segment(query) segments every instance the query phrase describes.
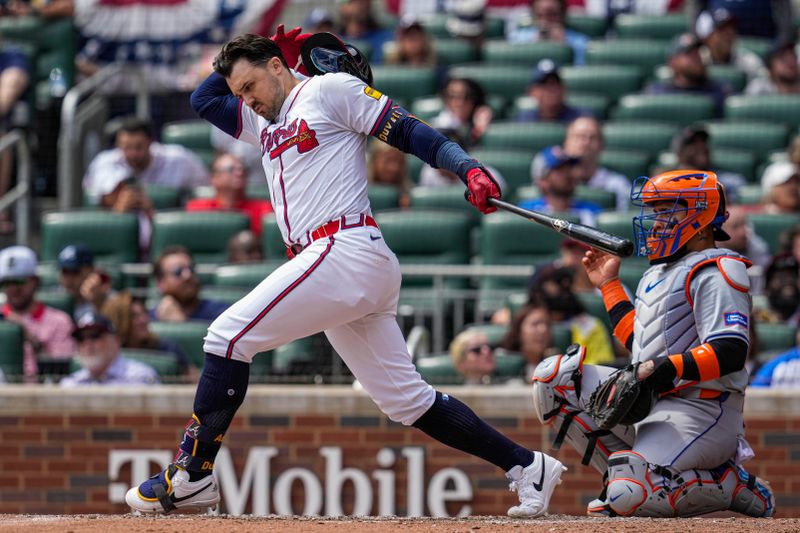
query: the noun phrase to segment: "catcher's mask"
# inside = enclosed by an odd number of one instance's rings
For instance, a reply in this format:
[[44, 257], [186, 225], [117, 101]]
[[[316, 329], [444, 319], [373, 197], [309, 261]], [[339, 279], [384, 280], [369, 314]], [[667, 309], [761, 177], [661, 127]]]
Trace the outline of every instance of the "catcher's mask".
[[[663, 173], [651, 178], [644, 176], [638, 178], [634, 181], [631, 192], [632, 203], [641, 208], [640, 215], [633, 218], [634, 235], [636, 244], [637, 256], [647, 256], [651, 263], [661, 263], [684, 253], [683, 248], [687, 242], [706, 226], [712, 226], [714, 240], [723, 241], [730, 238], [722, 228], [727, 216], [724, 189], [713, 172], [697, 170], [678, 170]], [[669, 202], [661, 205], [657, 212], [653, 212], [653, 203]]]
[[344, 72], [353, 75], [371, 86], [373, 82], [372, 70], [365, 56], [354, 46], [345, 43], [331, 33], [323, 32], [310, 36], [303, 44], [301, 50], [301, 57], [304, 65], [310, 75], [322, 75], [328, 73]]

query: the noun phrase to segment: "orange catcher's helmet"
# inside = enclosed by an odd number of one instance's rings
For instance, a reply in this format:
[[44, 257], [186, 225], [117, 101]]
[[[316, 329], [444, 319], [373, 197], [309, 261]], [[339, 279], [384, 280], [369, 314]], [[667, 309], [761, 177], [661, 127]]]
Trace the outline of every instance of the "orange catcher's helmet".
[[[688, 241], [705, 227], [712, 226], [715, 241], [722, 241], [730, 238], [722, 229], [722, 225], [728, 216], [723, 185], [718, 182], [716, 174], [710, 171], [692, 170], [677, 170], [662, 173], [651, 178], [644, 176], [637, 179], [632, 186], [631, 199], [634, 205], [641, 207], [640, 215], [633, 218], [637, 255], [648, 257], [651, 263], [665, 262], [680, 252]], [[664, 202], [658, 212], [653, 212], [653, 203]]]

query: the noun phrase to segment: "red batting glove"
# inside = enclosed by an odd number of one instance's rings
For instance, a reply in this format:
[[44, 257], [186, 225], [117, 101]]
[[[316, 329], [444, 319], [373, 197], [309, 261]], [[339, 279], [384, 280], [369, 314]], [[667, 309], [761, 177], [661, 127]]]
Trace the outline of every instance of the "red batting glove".
[[302, 62], [301, 53], [301, 48], [306, 39], [312, 35], [308, 33], [301, 34], [301, 27], [296, 27], [284, 34], [284, 24], [279, 24], [274, 35], [269, 38], [278, 45], [288, 65], [301, 74], [309, 75]]
[[488, 214], [496, 211], [496, 208], [487, 204], [488, 198], [501, 198], [500, 190], [497, 183], [489, 171], [482, 167], [477, 167], [468, 171], [467, 175], [468, 201], [478, 209], [482, 214]]

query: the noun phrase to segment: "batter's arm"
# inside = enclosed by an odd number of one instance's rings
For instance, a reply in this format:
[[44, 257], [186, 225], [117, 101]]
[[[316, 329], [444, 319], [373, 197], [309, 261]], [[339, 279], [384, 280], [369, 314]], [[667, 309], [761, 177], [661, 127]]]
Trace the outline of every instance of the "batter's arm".
[[619, 278], [613, 278], [600, 287], [605, 307], [609, 315], [614, 335], [630, 352], [634, 337], [633, 328], [635, 313], [635, 309], [633, 304], [628, 297]]
[[202, 118], [235, 138], [258, 145], [259, 141], [258, 137], [255, 113], [251, 110], [237, 97], [232, 94], [224, 76], [214, 72], [205, 79], [191, 95], [190, 102], [194, 111]]
[[373, 131], [374, 136], [406, 153], [414, 155], [434, 168], [441, 168], [453, 172], [467, 185], [467, 173], [472, 169], [481, 167], [480, 163], [470, 156], [457, 144], [398, 105], [390, 103], [390, 111], [380, 118]]

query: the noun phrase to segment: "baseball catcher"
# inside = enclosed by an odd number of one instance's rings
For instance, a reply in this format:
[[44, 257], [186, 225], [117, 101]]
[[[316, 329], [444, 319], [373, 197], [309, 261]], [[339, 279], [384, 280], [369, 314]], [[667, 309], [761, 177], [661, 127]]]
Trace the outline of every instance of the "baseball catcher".
[[588, 504], [588, 515], [669, 517], [697, 515], [727, 509], [755, 517], [770, 517], [774, 512], [774, 499], [769, 484], [739, 466], [754, 455], [745, 438], [742, 411], [748, 376], [744, 366], [749, 346], [750, 297], [747, 270], [751, 263], [743, 256], [714, 244], [729, 239], [722, 226], [727, 217], [724, 189], [712, 171], [678, 170], [636, 180], [630, 198], [642, 211], [633, 220], [638, 255], [647, 256], [651, 265], [640, 281], [632, 304], [619, 280], [620, 258], [593, 249], [587, 252], [582, 262], [593, 284], [600, 289], [617, 338], [632, 352], [632, 364], [621, 370], [583, 364], [586, 349], [574, 344], [564, 354], [545, 359], [535, 370], [533, 392], [538, 419], [556, 429], [556, 449], [566, 440], [580, 452], [584, 464], [590, 464], [604, 475], [605, 486], [599, 498]]

